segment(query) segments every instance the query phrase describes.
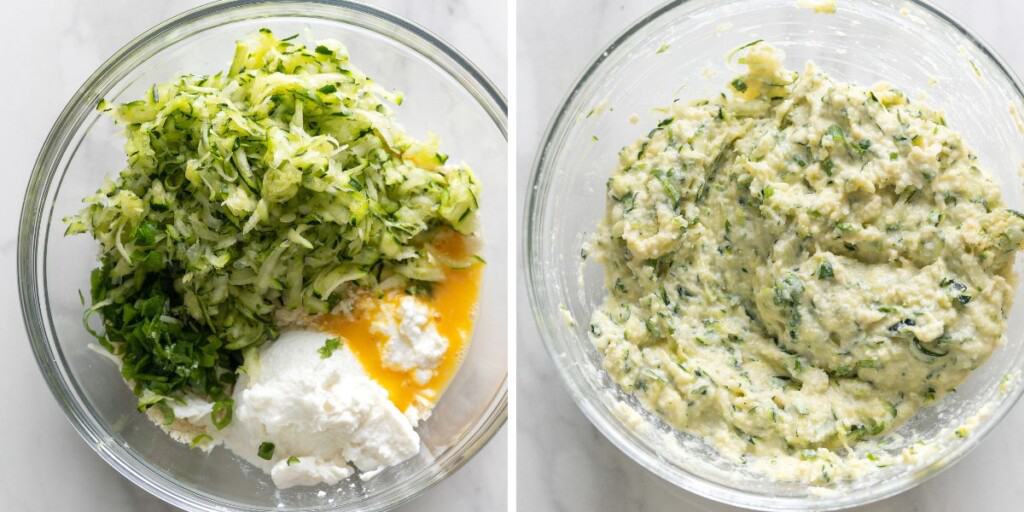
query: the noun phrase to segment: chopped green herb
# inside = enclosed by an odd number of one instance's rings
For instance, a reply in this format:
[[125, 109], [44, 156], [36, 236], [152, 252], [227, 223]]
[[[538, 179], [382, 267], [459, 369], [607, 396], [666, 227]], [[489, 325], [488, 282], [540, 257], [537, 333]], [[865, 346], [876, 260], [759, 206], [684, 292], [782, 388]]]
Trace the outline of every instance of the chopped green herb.
[[213, 438], [207, 434], [201, 433], [194, 437], [190, 443], [190, 447], [194, 448], [199, 446], [207, 442], [213, 441]]
[[150, 246], [156, 241], [158, 233], [158, 228], [152, 223], [147, 221], [143, 221], [136, 230], [135, 243], [141, 246]]
[[818, 274], [818, 278], [821, 280], [832, 279], [834, 276], [833, 268], [830, 262], [826, 261], [821, 263], [819, 267]]
[[846, 365], [840, 365], [829, 372], [829, 375], [834, 378], [848, 378], [853, 377], [857, 375], [857, 370], [854, 366]]
[[833, 124], [826, 129], [826, 135], [836, 142], [846, 144], [846, 136], [841, 127], [837, 125]]
[[341, 341], [338, 337], [333, 337], [326, 340], [323, 346], [318, 349], [319, 354], [321, 359], [328, 359], [341, 345]]
[[856, 365], [857, 369], [866, 368], [872, 369], [881, 367], [879, 361], [874, 359], [865, 359], [857, 361]]
[[928, 356], [935, 357], [942, 357], [948, 354], [948, 350], [946, 351], [940, 351], [928, 348], [919, 340], [915, 337], [913, 341], [915, 347], [922, 353]]
[[272, 460], [275, 449], [274, 443], [268, 442], [263, 442], [259, 445], [257, 454], [261, 459], [268, 460]]
[[[796, 274], [791, 273], [776, 282], [773, 290], [774, 300], [774, 304], [782, 307], [788, 314], [788, 320], [787, 325], [789, 329], [789, 334], [791, 339], [796, 339], [796, 330], [799, 326], [801, 322], [802, 316], [799, 306], [805, 289], [803, 282]], [[796, 363], [799, 367], [800, 363], [798, 359]]]
[[888, 332], [895, 333], [899, 332], [906, 327], [911, 327], [916, 326], [916, 321], [912, 318], [905, 318], [893, 324], [888, 327]]
[[834, 164], [831, 158], [828, 158], [822, 162], [821, 166], [823, 171], [827, 176], [832, 177], [833, 173]]
[[948, 278], [942, 280], [940, 283], [940, 287], [946, 288], [948, 293], [950, 294], [955, 302], [961, 306], [965, 306], [971, 302], [972, 296], [966, 293], [968, 290], [968, 286], [954, 279]]
[[211, 415], [212, 422], [217, 429], [220, 430], [226, 427], [231, 422], [233, 415], [233, 408], [234, 404], [232, 399], [225, 399], [223, 400], [219, 400], [214, 403]]
[[173, 409], [167, 404], [166, 400], [160, 400], [152, 404], [152, 406], [159, 410], [163, 418], [163, 425], [168, 426], [174, 423], [175, 419], [175, 414]]

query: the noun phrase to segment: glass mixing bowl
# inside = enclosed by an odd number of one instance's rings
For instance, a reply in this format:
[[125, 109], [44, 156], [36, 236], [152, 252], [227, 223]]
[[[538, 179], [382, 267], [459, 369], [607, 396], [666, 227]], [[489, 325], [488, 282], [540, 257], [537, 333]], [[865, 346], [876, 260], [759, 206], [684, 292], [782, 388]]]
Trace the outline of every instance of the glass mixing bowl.
[[[196, 511], [345, 510], [378, 511], [402, 504], [460, 467], [488, 441], [506, 420], [507, 336], [507, 178], [506, 103], [495, 87], [463, 56], [427, 31], [395, 16], [358, 4], [333, 0], [218, 2], [183, 14], [147, 31], [107, 60], [76, 93], [53, 126], [33, 170], [22, 211], [18, 252], [18, 275], [23, 314], [35, 357], [52, 391], [76, 429], [91, 447], [126, 478], [174, 506]], [[472, 165], [483, 184], [482, 225], [486, 266], [474, 337], [461, 368], [429, 419], [418, 428], [422, 443], [420, 455], [365, 482], [353, 477], [335, 487], [276, 489], [269, 477], [220, 447], [207, 456], [171, 440], [135, 410], [135, 399], [109, 360], [87, 348], [94, 341], [83, 328], [79, 289], [87, 293], [98, 247], [88, 236], [65, 237], [61, 218], [81, 208], [80, 200], [124, 166], [123, 140], [108, 117], [94, 111], [100, 97], [116, 103], [138, 98], [153, 84], [170, 80], [179, 72], [212, 73], [225, 68], [231, 61], [235, 40], [265, 26], [282, 35], [298, 33], [302, 39], [336, 38], [348, 46], [354, 63], [385, 87], [404, 91], [406, 100], [397, 110], [398, 119], [410, 133], [425, 139], [428, 131], [438, 134], [447, 153]]]
[[[744, 44], [761, 38], [785, 50], [789, 68], [799, 70], [810, 59], [838, 80], [868, 85], [884, 80], [945, 110], [949, 124], [963, 134], [998, 183], [1010, 208], [1022, 206], [1019, 171], [1024, 160], [1024, 101], [1021, 84], [1001, 60], [977, 38], [941, 11], [921, 1], [839, 0], [836, 14], [819, 14], [790, 0], [692, 0], [670, 2], [643, 17], [614, 40], [583, 73], [554, 117], [537, 158], [527, 194], [524, 259], [532, 310], [547, 348], [573, 398], [587, 417], [612, 443], [644, 467], [676, 486], [718, 501], [761, 510], [832, 509], [870, 502], [907, 490], [962, 457], [990, 431], [1022, 394], [1019, 372], [1024, 363], [1024, 291], [1017, 289], [1004, 345], [956, 391], [934, 406], [923, 410], [890, 437], [895, 454], [912, 439], [934, 440], [934, 453], [921, 456], [919, 464], [894, 466], [849, 483], [826, 489], [773, 481], [730, 465], [698, 438], [673, 430], [618, 389], [601, 368], [599, 355], [587, 337], [589, 319], [604, 295], [603, 270], [598, 263], [580, 261], [581, 243], [596, 227], [604, 212], [606, 181], [616, 166], [618, 150], [647, 133], [662, 116], [651, 110], [671, 102], [717, 95], [740, 70], [740, 65], [726, 63], [726, 54]], [[979, 421], [972, 433], [961, 441], [949, 433], [971, 417]], [[626, 122], [633, 113], [641, 118], [637, 124]]]

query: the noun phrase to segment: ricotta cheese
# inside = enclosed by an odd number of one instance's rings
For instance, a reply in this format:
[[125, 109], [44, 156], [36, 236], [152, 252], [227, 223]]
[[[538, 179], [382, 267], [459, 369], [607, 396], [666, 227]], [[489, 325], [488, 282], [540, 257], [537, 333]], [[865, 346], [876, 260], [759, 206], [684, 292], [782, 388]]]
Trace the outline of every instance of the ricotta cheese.
[[[325, 357], [321, 349], [330, 336], [320, 332], [295, 330], [282, 333], [281, 337], [260, 351], [258, 365], [252, 365], [249, 374], [242, 374], [234, 391], [235, 408], [234, 419], [226, 430], [224, 441], [227, 447], [254, 465], [269, 472], [278, 488], [323, 483], [331, 485], [351, 475], [353, 466], [365, 474], [371, 474], [412, 457], [419, 452], [419, 437], [406, 417], [389, 400], [386, 390], [366, 375], [355, 356], [343, 345]], [[260, 445], [264, 443], [273, 443], [274, 451], [269, 460], [259, 457]]]
[[877, 456], [857, 450], [957, 387], [1001, 342], [1014, 288], [1013, 259], [1024, 240], [1024, 216], [1003, 206], [999, 190], [958, 133], [948, 127], [943, 114], [884, 83], [869, 88], [834, 81], [809, 62], [800, 74], [783, 68], [783, 53], [764, 42], [746, 46], [740, 61], [749, 71], [731, 82], [727, 95], [667, 107], [668, 116], [644, 138], [623, 149], [607, 189], [607, 212], [588, 250], [605, 265], [607, 295], [591, 319], [592, 340], [603, 355], [603, 367], [621, 388], [673, 426], [700, 436], [725, 456], [746, 461], [777, 478], [822, 483], [854, 477], [876, 465]]
[[[419, 441], [414, 422], [391, 402], [385, 389], [368, 376], [353, 353], [342, 344], [332, 352], [322, 350], [330, 335], [315, 331], [290, 330], [248, 357], [233, 394], [235, 405], [233, 421], [221, 432], [209, 420], [214, 405], [196, 396], [172, 404], [175, 420], [166, 425], [157, 408], [150, 409], [149, 416], [176, 440], [196, 445], [207, 451], [220, 444], [269, 474], [279, 489], [302, 485], [335, 484], [359, 470], [366, 479], [419, 453]], [[269, 458], [260, 457], [263, 443], [274, 445]]]
[[372, 332], [384, 338], [380, 351], [382, 364], [387, 369], [403, 372], [411, 372], [415, 381], [422, 386], [427, 383], [434, 377], [434, 370], [442, 360], [448, 348], [448, 340], [439, 334], [434, 323], [432, 310], [425, 304], [413, 296], [402, 296], [396, 304], [382, 303], [371, 328]]

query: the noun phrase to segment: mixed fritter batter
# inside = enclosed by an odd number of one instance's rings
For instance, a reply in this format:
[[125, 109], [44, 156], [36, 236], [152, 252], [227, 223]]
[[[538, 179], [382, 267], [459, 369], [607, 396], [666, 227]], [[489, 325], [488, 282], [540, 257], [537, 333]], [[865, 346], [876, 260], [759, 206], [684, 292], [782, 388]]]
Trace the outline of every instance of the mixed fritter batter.
[[722, 454], [733, 458], [767, 460], [777, 478], [825, 482], [855, 476], [850, 446], [886, 432], [960, 384], [1000, 344], [1015, 285], [1011, 266], [1024, 238], [1024, 216], [1003, 206], [999, 189], [942, 114], [884, 83], [868, 88], [834, 81], [809, 62], [802, 73], [785, 70], [781, 51], [758, 41], [742, 49], [740, 62], [749, 68], [718, 97], [669, 106], [666, 117], [646, 136], [621, 151], [618, 168], [607, 183], [607, 213], [587, 251], [605, 265], [608, 294], [591, 322], [592, 337], [613, 380], [672, 425], [710, 441]]

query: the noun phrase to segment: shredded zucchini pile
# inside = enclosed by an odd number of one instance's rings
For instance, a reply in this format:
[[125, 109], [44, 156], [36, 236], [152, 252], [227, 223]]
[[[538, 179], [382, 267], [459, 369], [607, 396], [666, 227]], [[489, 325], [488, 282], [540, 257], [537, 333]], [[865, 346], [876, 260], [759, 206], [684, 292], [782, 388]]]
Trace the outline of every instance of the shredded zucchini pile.
[[135, 388], [142, 409], [156, 405], [168, 410], [162, 400], [191, 392], [217, 401], [220, 427], [230, 422], [230, 390], [244, 350], [277, 337], [273, 315], [281, 308], [319, 315], [358, 289], [427, 288], [444, 277], [445, 262], [429, 250], [433, 234], [450, 229], [466, 235], [475, 232], [479, 184], [468, 166], [449, 164], [434, 139], [422, 143], [404, 134], [385, 102], [401, 104], [402, 97], [381, 88], [350, 64], [346, 48], [330, 39], [308, 48], [263, 29], [238, 43], [230, 71], [211, 76], [185, 75], [169, 83], [153, 86], [144, 99], [113, 106], [102, 100], [98, 106], [125, 127], [128, 167], [84, 202], [88, 205], [78, 214], [65, 219], [68, 234], [90, 233], [101, 245], [100, 263], [91, 280], [92, 313], [102, 317], [103, 333], [95, 332], [102, 345], [121, 358], [123, 375]]

